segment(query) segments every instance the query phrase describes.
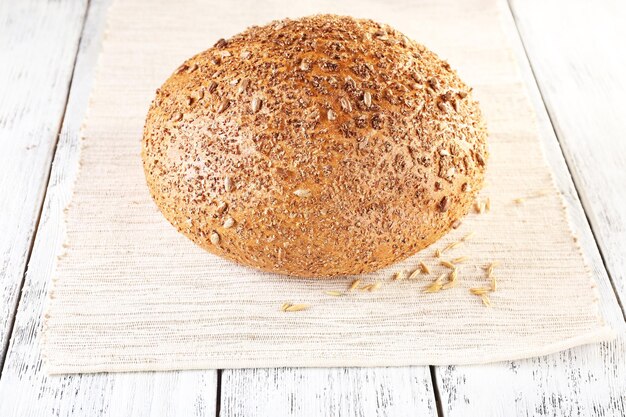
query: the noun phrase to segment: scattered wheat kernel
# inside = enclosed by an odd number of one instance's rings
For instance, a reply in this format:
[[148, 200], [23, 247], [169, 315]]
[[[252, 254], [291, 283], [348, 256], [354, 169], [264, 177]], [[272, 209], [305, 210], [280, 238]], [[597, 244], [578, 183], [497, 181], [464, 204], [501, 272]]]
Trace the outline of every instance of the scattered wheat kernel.
[[440, 264], [445, 267], [452, 269], [455, 269], [455, 265], [452, 263], [446, 260], [442, 260], [441, 262], [440, 260]]
[[457, 264], [462, 263], [468, 260], [470, 258], [467, 256], [464, 256], [456, 258], [451, 261], [453, 264]]
[[491, 205], [490, 198], [487, 198], [485, 202], [485, 208], [487, 212], [489, 212], [491, 208]]
[[470, 292], [475, 295], [481, 295], [486, 294], [492, 290], [490, 288], [482, 287], [476, 287], [474, 288], [470, 288]]
[[469, 233], [462, 238], [461, 241], [465, 242], [466, 241], [470, 239], [475, 233], [473, 232], [471, 232]]
[[486, 268], [487, 273], [487, 277], [491, 277], [493, 273], [494, 268], [499, 265], [499, 262], [491, 262]]
[[369, 289], [370, 292], [372, 292], [376, 291], [382, 286], [382, 282], [379, 281], [371, 285], [371, 287]]
[[420, 269], [419, 268], [415, 270], [409, 275], [408, 280], [410, 280], [417, 279], [420, 274], [422, 273]]
[[371, 287], [372, 289], [373, 284], [367, 284], [361, 287], [360, 288], [361, 291], [370, 291]]
[[437, 292], [441, 290], [443, 286], [443, 281], [446, 276], [446, 274], [441, 274], [431, 285], [424, 290], [424, 292], [429, 292], [429, 293], [433, 292]]
[[396, 281], [401, 281], [408, 277], [408, 271], [404, 270], [402, 270], [397, 272], [396, 272], [393, 277], [393, 280]]
[[343, 295], [343, 293], [339, 291], [325, 291], [325, 294], [331, 296], [339, 296]]
[[517, 198], [513, 200], [516, 204], [521, 204], [526, 200], [523, 198]]
[[348, 290], [348, 291], [352, 291], [354, 290], [360, 285], [361, 281], [360, 279], [355, 279], [351, 284]]
[[482, 213], [481, 212], [481, 206], [479, 202], [477, 201], [475, 201], [474, 204], [474, 211], [478, 214]]
[[442, 286], [441, 288], [442, 290], [446, 290], [452, 288], [456, 286], [456, 281], [449, 281], [449, 282], [443, 285]]
[[440, 258], [441, 256], [441, 251], [438, 249], [436, 249], [435, 252], [435, 254], [434, 254], [436, 258]]
[[294, 304], [296, 305], [291, 305], [287, 307], [286, 307], [284, 311], [289, 312], [293, 312], [305, 310], [309, 308], [311, 306], [307, 304]]
[[442, 252], [445, 252], [453, 249], [459, 246], [463, 243], [463, 240], [455, 242], [453, 242], [449, 244], [444, 248]]
[[285, 311], [288, 307], [292, 305], [291, 303], [283, 303], [280, 309], [282, 310], [280, 311]]
[[482, 294], [481, 297], [482, 302], [485, 306], [490, 307], [491, 305], [489, 297], [487, 294]]
[[429, 293], [437, 292], [441, 290], [442, 288], [442, 284], [435, 282], [425, 289], [424, 292]]
[[419, 269], [422, 273], [426, 274], [430, 274], [430, 271], [426, 264], [422, 261], [419, 264]]
[[450, 282], [455, 282], [457, 279], [458, 274], [457, 269], [453, 269], [449, 275], [448, 278]]
[[491, 291], [494, 292], [496, 291], [497, 287], [496, 277], [494, 276], [492, 277], [491, 278]]

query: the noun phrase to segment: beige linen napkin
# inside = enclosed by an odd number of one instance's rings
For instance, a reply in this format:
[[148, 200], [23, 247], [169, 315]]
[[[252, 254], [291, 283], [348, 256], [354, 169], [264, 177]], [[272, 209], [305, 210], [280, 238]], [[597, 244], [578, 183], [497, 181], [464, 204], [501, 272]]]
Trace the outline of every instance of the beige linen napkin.
[[[46, 316], [42, 350], [50, 373], [293, 366], [387, 366], [482, 363], [540, 355], [609, 338], [610, 331], [598, 314], [597, 298], [589, 271], [571, 233], [561, 201], [543, 157], [531, 107], [499, 23], [496, 0], [418, 2], [364, 0], [300, 2], [285, 0], [258, 3], [253, 0], [230, 2], [205, 1], [124, 0], [112, 6], [85, 129], [80, 171], [66, 219], [67, 248], [60, 258]], [[392, 25], [447, 59], [474, 88], [489, 123], [491, 156], [487, 184], [481, 199], [490, 198], [490, 211], [468, 216], [460, 227], [429, 248], [407, 260], [382, 271], [361, 277], [364, 284], [385, 281], [377, 292], [354, 291], [337, 298], [324, 291], [345, 291], [354, 277], [317, 281], [284, 277], [239, 266], [202, 251], [176, 231], [164, 220], [149, 196], [142, 169], [140, 147], [144, 117], [155, 90], [184, 59], [253, 24], [263, 24], [275, 18], [299, 16], [327, 12], [373, 18]], [[445, 269], [432, 254], [472, 232], [474, 237], [442, 255], [446, 259], [468, 256], [468, 261], [459, 265], [457, 287], [429, 294], [423, 291]], [[496, 261], [497, 292], [490, 294], [490, 308], [468, 289], [490, 285], [483, 267]], [[390, 281], [395, 271], [415, 269], [421, 260], [433, 271], [414, 280]], [[279, 310], [284, 302], [311, 304], [309, 310], [287, 313]]]

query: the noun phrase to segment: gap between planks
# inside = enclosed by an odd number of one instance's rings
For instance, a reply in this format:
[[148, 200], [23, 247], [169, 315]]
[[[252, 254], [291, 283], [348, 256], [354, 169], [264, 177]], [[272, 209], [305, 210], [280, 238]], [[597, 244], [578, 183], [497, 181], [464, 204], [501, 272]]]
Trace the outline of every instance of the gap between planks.
[[70, 416], [92, 415], [100, 417], [130, 415], [141, 417], [156, 415], [171, 417], [185, 416], [212, 417], [216, 411], [217, 373], [212, 371], [158, 372], [48, 376], [42, 368], [38, 339], [41, 329], [41, 317], [57, 253], [64, 239], [63, 224], [63, 209], [68, 202], [78, 166], [80, 141], [79, 128], [88, 105], [88, 98], [104, 28], [104, 19], [110, 0], [92, 0], [89, 6], [66, 112], [52, 169], [40, 224], [25, 278], [25, 282], [0, 384], [0, 416], [34, 417], [43, 415]]
[[583, 186], [576, 180], [577, 175], [574, 175], [573, 161], [568, 157], [568, 153], [564, 144], [565, 140], [556, 128], [556, 117], [552, 108], [547, 105], [545, 95], [537, 76], [536, 70], [530, 57], [528, 51], [524, 38], [519, 28], [519, 22], [512, 4], [514, 0], [507, 0], [507, 4], [520, 40], [520, 43], [534, 83], [549, 122], [550, 127], [562, 154], [564, 163], [568, 173], [574, 185], [573, 189], [576, 194], [576, 198], [580, 203], [582, 207], [586, 222], [592, 235], [601, 260], [602, 264], [605, 269], [618, 304], [622, 312], [622, 316], [626, 322], [626, 311], [615, 279], [609, 266], [597, 232], [597, 228], [591, 218], [589, 213], [593, 212], [593, 208], [583, 196], [582, 190]]
[[87, 2], [82, 18], [82, 23], [80, 27], [80, 34], [77, 42], [75, 55], [72, 64], [66, 93], [63, 99], [63, 107], [58, 128], [53, 140], [50, 162], [43, 179], [44, 189], [36, 214], [33, 231], [31, 235], [28, 250], [25, 257], [23, 270], [18, 285], [18, 293], [16, 302], [10, 314], [6, 332], [6, 338], [0, 353], [0, 380], [2, 377], [3, 370], [10, 339], [12, 335], [15, 322], [15, 318], [20, 301], [28, 264], [30, 260], [32, 253], [42, 215], [44, 202], [46, 199], [52, 166], [52, 162], [54, 161], [59, 138], [61, 133], [67, 109], [67, 105], [73, 80], [78, 54], [79, 46], [81, 42], [88, 10], [90, 0], [86, 0]]
[[[0, 205], [5, 211], [0, 219], [0, 229], [4, 233], [0, 244], [0, 305], [0, 377], [2, 372], [27, 267], [34, 246], [36, 231], [39, 226], [53, 159], [66, 108], [76, 60], [76, 56], [87, 10], [87, 1], [59, 2], [30, 1], [32, 2], [8, 2], [1, 15], [3, 35], [0, 41], [0, 53], [11, 65], [0, 67], [1, 82], [5, 87], [0, 102], [0, 175]], [[29, 41], [32, 45], [31, 49], [20, 44]], [[21, 13], [29, 7], [29, 14]]]
[[533, 75], [521, 44], [523, 36], [514, 23], [511, 8], [502, 0], [502, 10], [507, 36], [513, 47], [533, 105], [536, 111], [544, 152], [555, 176], [555, 182], [565, 199], [571, 224], [587, 257], [600, 291], [600, 307], [604, 315], [619, 335], [617, 340], [593, 345], [582, 346], [547, 356], [480, 366], [457, 366], [437, 367], [436, 377], [444, 402], [443, 414], [448, 417], [534, 415], [568, 416], [572, 415], [617, 416], [626, 415], [626, 362], [625, 322], [616, 295], [600, 256], [598, 243], [594, 238], [570, 174], [565, 164], [563, 152], [555, 135], [557, 130], [547, 117], [545, 103], [539, 94], [538, 81]]

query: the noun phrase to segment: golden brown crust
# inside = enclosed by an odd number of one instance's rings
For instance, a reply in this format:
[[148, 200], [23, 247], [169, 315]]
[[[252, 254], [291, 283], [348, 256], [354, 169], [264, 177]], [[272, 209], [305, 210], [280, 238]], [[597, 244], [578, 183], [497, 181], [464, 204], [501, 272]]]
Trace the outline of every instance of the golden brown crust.
[[357, 274], [378, 269], [408, 256], [433, 243], [470, 210], [477, 191], [481, 188], [487, 155], [485, 129], [478, 106], [467, 87], [445, 61], [388, 26], [369, 21], [331, 15], [319, 15], [296, 20], [275, 21], [266, 26], [252, 28], [189, 59], [159, 89], [146, 119], [142, 154], [148, 186], [159, 209], [177, 229], [206, 250], [244, 264], [270, 271], [300, 276], [327, 276]]

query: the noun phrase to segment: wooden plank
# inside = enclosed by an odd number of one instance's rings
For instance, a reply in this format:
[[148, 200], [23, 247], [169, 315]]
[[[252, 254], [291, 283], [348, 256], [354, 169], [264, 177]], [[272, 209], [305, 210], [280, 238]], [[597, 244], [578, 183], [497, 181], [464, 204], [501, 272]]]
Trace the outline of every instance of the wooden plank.
[[301, 416], [396, 416], [400, 417], [413, 416], [417, 417], [437, 415], [429, 367], [411, 367], [409, 368], [360, 368], [308, 369], [292, 368], [241, 370], [225, 370], [222, 375], [221, 417], [270, 416], [274, 417]]
[[[436, 368], [435, 376], [441, 397], [443, 415], [464, 417], [471, 416], [597, 416], [622, 416], [626, 414], [626, 344], [624, 338], [626, 326], [619, 306], [569, 173], [528, 63], [508, 7], [502, 2], [505, 25], [508, 37], [513, 46], [533, 104], [535, 108], [546, 156], [555, 174], [555, 182], [565, 198], [571, 223], [593, 272], [598, 285], [602, 314], [620, 336], [613, 342], [584, 346], [544, 357], [482, 366], [449, 366]], [[535, 34], [540, 39], [547, 39], [551, 32]], [[570, 3], [562, 3], [561, 7], [566, 8]], [[566, 71], [559, 76], [570, 73]]]
[[92, 0], [80, 47], [66, 114], [52, 170], [42, 216], [28, 270], [7, 357], [0, 382], [0, 416], [18, 416], [23, 417], [51, 415], [66, 416], [214, 416], [216, 407], [217, 371], [74, 375], [61, 377], [46, 375], [42, 368], [38, 339], [41, 331], [41, 316], [45, 307], [46, 296], [54, 265], [54, 257], [63, 242], [62, 212], [69, 200], [73, 181], [77, 173], [79, 157], [79, 128], [88, 104], [88, 96], [104, 26], [103, 21], [110, 0]]
[[626, 50], [623, 43], [626, 38], [626, 3], [618, 0], [604, 0], [590, 3], [561, 0], [549, 2], [533, 1], [512, 1], [511, 5], [531, 64], [584, 207], [601, 250], [607, 268], [623, 305], [626, 304], [626, 183], [626, 141], [624, 137], [626, 130]]
[[33, 233], [36, 228], [58, 133], [65, 106], [87, 2], [70, 0], [54, 1], [25, 0], [0, 2], [0, 237], [0, 364], [3, 360], [18, 300], [24, 272], [31, 247]]

